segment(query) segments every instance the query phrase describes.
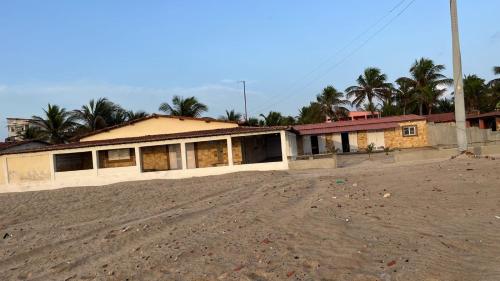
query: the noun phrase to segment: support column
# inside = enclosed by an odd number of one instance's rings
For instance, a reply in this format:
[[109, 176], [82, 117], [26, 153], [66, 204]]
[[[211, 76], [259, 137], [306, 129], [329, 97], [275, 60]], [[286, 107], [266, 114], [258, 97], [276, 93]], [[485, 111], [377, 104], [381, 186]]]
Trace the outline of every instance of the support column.
[[187, 159], [186, 148], [186, 144], [185, 142], [181, 142], [180, 145], [181, 150], [182, 170], [186, 170], [187, 168]]
[[281, 144], [282, 160], [284, 164], [288, 167], [288, 145], [286, 137], [286, 133], [285, 131], [281, 131], [280, 134]]
[[135, 155], [136, 169], [138, 174], [141, 174], [142, 172], [142, 157], [140, 151], [140, 147], [136, 146], [134, 149], [135, 151]]
[[55, 155], [51, 153], [49, 155], [49, 163], [51, 175], [51, 181], [54, 182], [55, 180]]
[[230, 136], [226, 138], [227, 142], [227, 146], [228, 164], [229, 166], [233, 166], [234, 165], [233, 160], [232, 142], [232, 140]]
[[98, 176], [98, 153], [96, 149], [95, 149], [93, 150], [92, 151], [92, 156], [93, 166], [93, 170], [95, 175]]
[[486, 127], [484, 119], [479, 119], [479, 128], [481, 129], [485, 129]]

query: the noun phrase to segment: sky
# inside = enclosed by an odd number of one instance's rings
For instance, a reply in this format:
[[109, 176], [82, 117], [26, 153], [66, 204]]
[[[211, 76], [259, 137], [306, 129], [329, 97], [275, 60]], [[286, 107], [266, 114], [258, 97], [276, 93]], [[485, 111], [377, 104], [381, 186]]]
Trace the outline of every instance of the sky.
[[[328, 84], [340, 90], [355, 84], [355, 79], [368, 67], [379, 67], [393, 81], [401, 76], [406, 76], [412, 63], [420, 57], [427, 57], [447, 67], [445, 74], [452, 77], [451, 36], [448, 0], [363, 0], [353, 1], [235, 0], [193, 1], [184, 0], [156, 1], [95, 0], [77, 1], [0, 1], [0, 140], [7, 136], [5, 117], [28, 117], [41, 114], [48, 103], [57, 104], [70, 110], [79, 108], [93, 98], [106, 97], [128, 109], [158, 112], [159, 103], [170, 101], [174, 95], [195, 96], [210, 108], [206, 116], [219, 117], [227, 109], [244, 110], [241, 80], [247, 81], [248, 110], [251, 117], [273, 110], [296, 116], [300, 107], [309, 103]], [[500, 26], [498, 22], [499, 0], [458, 0], [459, 20], [464, 74], [477, 74], [488, 80], [493, 78], [492, 67], [500, 64]]]

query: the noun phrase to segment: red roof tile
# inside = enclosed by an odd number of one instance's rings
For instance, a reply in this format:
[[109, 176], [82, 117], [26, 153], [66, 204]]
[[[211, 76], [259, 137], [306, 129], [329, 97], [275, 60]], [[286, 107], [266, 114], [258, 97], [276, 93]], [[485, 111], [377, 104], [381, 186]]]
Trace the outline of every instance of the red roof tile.
[[354, 131], [377, 130], [385, 129], [390, 128], [395, 128], [399, 126], [398, 123], [412, 121], [426, 120], [426, 118], [422, 116], [414, 115], [405, 115], [401, 116], [394, 116], [378, 118], [359, 120], [341, 121], [329, 123], [323, 123], [300, 125], [295, 126], [292, 128], [300, 133], [298, 134], [310, 134], [333, 133]]
[[179, 133], [173, 134], [153, 135], [137, 137], [124, 138], [92, 141], [75, 142], [64, 144], [46, 146], [46, 147], [32, 149], [16, 152], [9, 153], [11, 152], [2, 153], [0, 150], [0, 155], [6, 154], [27, 153], [70, 149], [85, 148], [100, 146], [114, 145], [138, 143], [170, 140], [179, 139], [194, 138], [215, 136], [230, 135], [253, 133], [269, 132], [287, 130], [292, 131], [291, 127], [283, 126], [277, 126], [273, 127], [239, 127], [189, 132]]
[[[425, 116], [428, 122], [440, 123], [445, 122], [455, 122], [455, 114], [456, 113], [452, 112], [451, 113], [447, 113], [435, 114], [427, 115]], [[478, 119], [476, 118], [493, 117], [500, 117], [500, 111], [495, 111], [493, 112], [486, 113], [480, 114], [468, 114], [466, 117], [467, 120]]]

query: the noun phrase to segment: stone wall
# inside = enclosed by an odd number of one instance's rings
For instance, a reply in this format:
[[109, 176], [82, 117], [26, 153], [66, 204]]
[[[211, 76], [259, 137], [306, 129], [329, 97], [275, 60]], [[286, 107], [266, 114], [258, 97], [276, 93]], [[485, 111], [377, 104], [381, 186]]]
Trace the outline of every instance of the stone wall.
[[[384, 131], [385, 147], [394, 148], [407, 148], [424, 147], [429, 145], [428, 140], [427, 124], [426, 121], [416, 121], [414, 122], [407, 122], [399, 123], [400, 128], [391, 129], [387, 129]], [[413, 125], [417, 126], [417, 136], [403, 136], [403, 127], [406, 126], [413, 126]]]
[[212, 167], [228, 165], [227, 148], [227, 144], [226, 140], [219, 140], [217, 141], [213, 141], [201, 142], [195, 143], [196, 167], [199, 168]]
[[358, 131], [357, 136], [358, 151], [366, 151], [367, 145], [368, 147], [367, 138], [367, 131]]
[[98, 152], [99, 164], [98, 168], [115, 168], [122, 167], [135, 166], [136, 164], [135, 149], [131, 148], [129, 150], [130, 159], [116, 160], [109, 160], [108, 154], [108, 150], [100, 151]]
[[235, 165], [241, 165], [243, 160], [242, 145], [241, 138], [232, 138], [232, 145], [233, 163]]
[[169, 153], [167, 145], [158, 146], [144, 147], [141, 148], [142, 164], [142, 170], [146, 172], [151, 171], [162, 171], [169, 170], [169, 159], [168, 157]]

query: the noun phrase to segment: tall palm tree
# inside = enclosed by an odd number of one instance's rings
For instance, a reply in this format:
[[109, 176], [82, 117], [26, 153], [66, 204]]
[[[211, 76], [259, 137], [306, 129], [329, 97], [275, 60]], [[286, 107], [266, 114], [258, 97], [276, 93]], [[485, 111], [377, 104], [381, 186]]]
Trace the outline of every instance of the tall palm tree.
[[227, 121], [237, 122], [241, 121], [242, 117], [242, 114], [237, 112], [234, 111], [236, 110], [226, 110], [226, 114], [225, 116], [221, 116], [219, 119]]
[[411, 78], [404, 77], [404, 78], [410, 80], [414, 89], [416, 97], [419, 104], [419, 114], [423, 116], [423, 111], [424, 105], [427, 109], [427, 113], [432, 115], [432, 107], [436, 104], [439, 99], [445, 92], [444, 86], [452, 85], [454, 79], [450, 79], [441, 73], [441, 72], [445, 70], [445, 65], [436, 65], [431, 59], [421, 58], [420, 60], [416, 60], [410, 69]]
[[79, 110], [74, 111], [75, 115], [78, 120], [83, 122], [84, 126], [90, 131], [98, 130], [106, 127], [113, 124], [113, 116], [114, 111], [118, 110], [118, 106], [113, 103], [106, 98], [100, 98], [96, 100], [91, 99], [87, 105], [83, 105]]
[[22, 140], [43, 140], [44, 137], [40, 130], [40, 128], [33, 126], [28, 126], [25, 130], [20, 133], [20, 136]]
[[405, 78], [400, 78], [395, 81], [398, 87], [395, 91], [395, 96], [396, 102], [399, 108], [401, 108], [403, 116], [407, 114], [407, 108], [411, 112], [412, 105], [415, 103], [415, 90], [413, 86], [414, 84], [411, 79]]
[[66, 111], [67, 110], [56, 105], [48, 104], [48, 108], [43, 110], [45, 115], [44, 117], [37, 116], [33, 116], [32, 119], [33, 119], [32, 123], [36, 126], [40, 128], [40, 133], [43, 137], [43, 139], [55, 144], [68, 142], [67, 141], [71, 138], [76, 126], [77, 126], [76, 120], [76, 116], [70, 112]]
[[160, 104], [159, 110], [164, 112], [170, 115], [178, 116], [193, 117], [200, 117], [202, 113], [208, 111], [208, 107], [204, 104], [199, 102], [195, 97], [189, 97], [185, 99], [182, 97], [175, 95], [172, 100], [172, 104], [164, 103]]
[[392, 85], [387, 82], [387, 76], [382, 73], [380, 69], [371, 67], [373, 68], [368, 68], [364, 71], [363, 75], [360, 75], [357, 80], [358, 85], [353, 86], [346, 88], [347, 97], [349, 98], [354, 97], [354, 100], [352, 101], [352, 105], [358, 107], [362, 105], [366, 100], [368, 104], [368, 108], [371, 108], [372, 115], [374, 113], [373, 109], [375, 108], [375, 99], [382, 99], [386, 95], [388, 91], [391, 91]]
[[349, 111], [346, 106], [350, 103], [347, 99], [344, 99], [344, 93], [338, 91], [332, 86], [328, 86], [323, 89], [322, 93], [317, 95], [316, 99], [318, 104], [321, 105], [321, 110], [322, 108], [323, 113], [331, 119], [337, 121], [347, 116]]

